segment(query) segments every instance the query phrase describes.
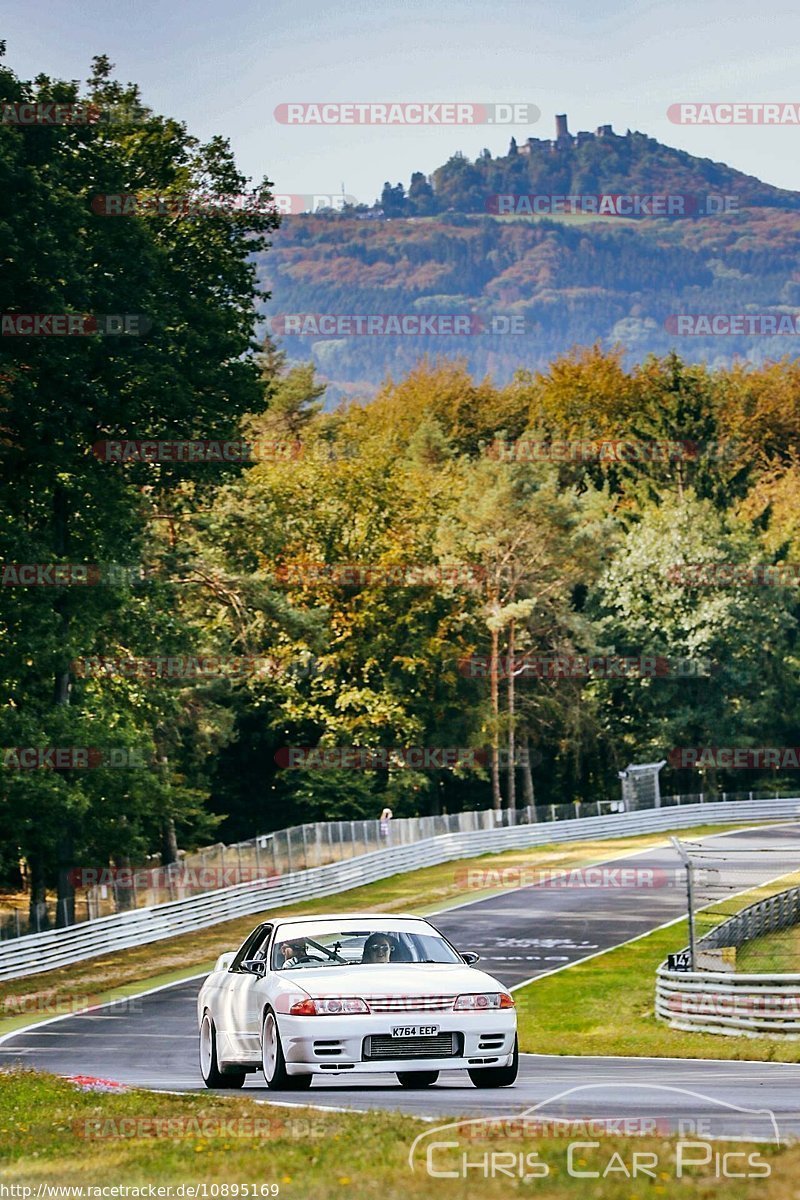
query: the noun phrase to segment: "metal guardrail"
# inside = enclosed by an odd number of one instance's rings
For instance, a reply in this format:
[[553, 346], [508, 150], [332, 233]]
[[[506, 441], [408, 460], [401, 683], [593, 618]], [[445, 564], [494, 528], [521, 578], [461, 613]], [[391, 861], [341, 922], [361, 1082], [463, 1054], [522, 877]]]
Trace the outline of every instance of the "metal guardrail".
[[764, 935], [786, 929], [800, 922], [800, 885], [756, 902], [722, 922], [700, 940], [700, 944], [707, 948], [738, 947], [745, 942]]
[[[657, 970], [655, 1015], [677, 1029], [733, 1035], [756, 1035], [761, 1034], [800, 1037], [800, 973], [738, 973], [703, 971], [685, 972], [669, 971], [663, 963]], [[793, 887], [751, 905], [724, 921], [698, 942], [698, 948], [738, 947], [747, 941], [800, 923], [800, 887]]]
[[[180, 860], [162, 867], [157, 856], [134, 868], [107, 865], [76, 867], [72, 874], [76, 892], [72, 907], [64, 899], [59, 913], [53, 896], [33, 907], [28, 917], [19, 906], [0, 913], [0, 940], [42, 932], [52, 928], [159, 905], [270, 876], [282, 876], [337, 861], [348, 860], [376, 850], [414, 843], [446, 834], [475, 832], [522, 824], [538, 824], [627, 811], [622, 800], [574, 801], [570, 803], [529, 806], [517, 809], [487, 809], [446, 814], [391, 819], [353, 819], [311, 823], [285, 828], [230, 845], [219, 843], [186, 853], [180, 852]], [[701, 793], [662, 797], [659, 804], [636, 804], [630, 811], [706, 802], [778, 799], [783, 797], [753, 791], [707, 796]]]
[[[519, 824], [559, 820], [583, 815], [579, 804], [517, 809], [483, 810], [395, 819], [383, 823], [380, 819], [352, 819], [309, 823], [273, 831], [238, 843], [217, 843], [189, 853], [180, 852], [179, 860], [161, 867], [158, 855], [136, 868], [108, 866], [76, 868], [72, 873], [76, 890], [73, 921], [58, 920], [55, 899], [42, 906], [47, 912], [34, 912], [28, 920], [20, 910], [0, 914], [0, 941], [62, 926], [184, 899], [266, 877], [277, 877], [361, 856], [372, 851], [418, 842], [432, 837]], [[608, 801], [592, 805], [593, 816], [609, 810]]]
[[246, 915], [259, 913], [302, 900], [330, 895], [414, 869], [483, 854], [576, 840], [596, 840], [717, 822], [748, 823], [798, 816], [799, 798], [709, 803], [681, 807], [679, 816], [672, 807], [630, 813], [565, 820], [554, 825], [521, 825], [469, 833], [447, 834], [411, 844], [367, 853], [356, 858], [271, 878], [264, 878], [182, 900], [105, 917], [85, 923], [31, 935], [0, 943], [0, 979], [25, 977], [111, 952], [162, 940]]

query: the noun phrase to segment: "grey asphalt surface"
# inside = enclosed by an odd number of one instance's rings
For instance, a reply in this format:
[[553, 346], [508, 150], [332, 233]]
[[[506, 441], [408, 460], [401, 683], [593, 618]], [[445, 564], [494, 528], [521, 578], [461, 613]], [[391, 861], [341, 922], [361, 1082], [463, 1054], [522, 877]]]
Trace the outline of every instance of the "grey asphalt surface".
[[[519, 1079], [511, 1089], [475, 1090], [464, 1073], [444, 1074], [433, 1088], [417, 1091], [400, 1089], [391, 1073], [360, 1076], [357, 1088], [348, 1077], [317, 1079], [305, 1093], [268, 1092], [259, 1073], [249, 1077], [244, 1089], [253, 1099], [358, 1109], [385, 1108], [431, 1118], [518, 1115], [536, 1107], [535, 1118], [647, 1118], [658, 1122], [658, 1129], [722, 1136], [747, 1136], [774, 1139], [774, 1131], [800, 1137], [800, 1041], [796, 1064], [649, 1059], [582, 1058], [577, 1043], [575, 1057], [522, 1055]], [[673, 848], [659, 848], [607, 861], [603, 887], [568, 886], [545, 882], [508, 891], [434, 915], [430, 920], [462, 950], [478, 950], [483, 968], [511, 987], [605, 950], [662, 925], [686, 912], [685, 893]], [[204, 1091], [198, 1070], [195, 1001], [202, 979], [195, 979], [88, 1013], [25, 1029], [0, 1043], [0, 1066], [19, 1062], [62, 1075], [90, 1075], [157, 1090]], [[741, 891], [800, 864], [800, 823], [703, 839], [704, 846], [724, 845], [735, 851], [730, 883]], [[758, 852], [762, 845], [774, 846], [777, 854]], [[775, 1118], [747, 1110], [771, 1110]]]

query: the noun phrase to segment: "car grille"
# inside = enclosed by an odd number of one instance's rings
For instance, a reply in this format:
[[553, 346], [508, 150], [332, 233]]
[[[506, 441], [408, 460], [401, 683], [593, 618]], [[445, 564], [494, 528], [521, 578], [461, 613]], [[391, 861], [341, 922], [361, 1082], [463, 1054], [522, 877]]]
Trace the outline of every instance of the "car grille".
[[364, 997], [372, 1013], [385, 1013], [415, 1011], [429, 1012], [434, 1011], [447, 1011], [452, 1010], [456, 999], [455, 995], [447, 996], [423, 996], [419, 997], [403, 996], [384, 996]]
[[439, 1058], [458, 1057], [460, 1048], [460, 1035], [456, 1033], [441, 1033], [434, 1036], [423, 1037], [395, 1038], [385, 1035], [373, 1035], [364, 1039], [364, 1059], [390, 1059]]

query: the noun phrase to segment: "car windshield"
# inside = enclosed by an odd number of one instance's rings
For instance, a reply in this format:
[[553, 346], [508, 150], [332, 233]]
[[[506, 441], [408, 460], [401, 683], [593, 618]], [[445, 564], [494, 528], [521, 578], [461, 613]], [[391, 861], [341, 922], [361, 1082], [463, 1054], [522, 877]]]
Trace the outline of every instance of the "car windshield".
[[342, 930], [331, 925], [303, 926], [303, 933], [296, 935], [287, 929], [283, 938], [280, 930], [273, 949], [272, 970], [289, 970], [319, 967], [365, 965], [389, 965], [397, 963], [459, 963], [463, 961], [453, 949], [436, 931], [422, 928], [417, 932], [410, 929], [377, 929], [367, 926]]

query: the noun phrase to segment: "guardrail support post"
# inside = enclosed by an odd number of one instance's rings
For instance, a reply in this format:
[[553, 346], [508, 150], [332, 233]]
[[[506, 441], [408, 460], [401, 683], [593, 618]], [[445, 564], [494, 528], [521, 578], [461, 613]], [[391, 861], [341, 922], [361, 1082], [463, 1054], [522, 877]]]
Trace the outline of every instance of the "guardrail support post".
[[671, 837], [670, 840], [678, 853], [686, 870], [687, 902], [690, 961], [690, 969], [693, 973], [696, 968], [694, 899], [693, 888], [693, 865], [690, 858], [677, 837]]

